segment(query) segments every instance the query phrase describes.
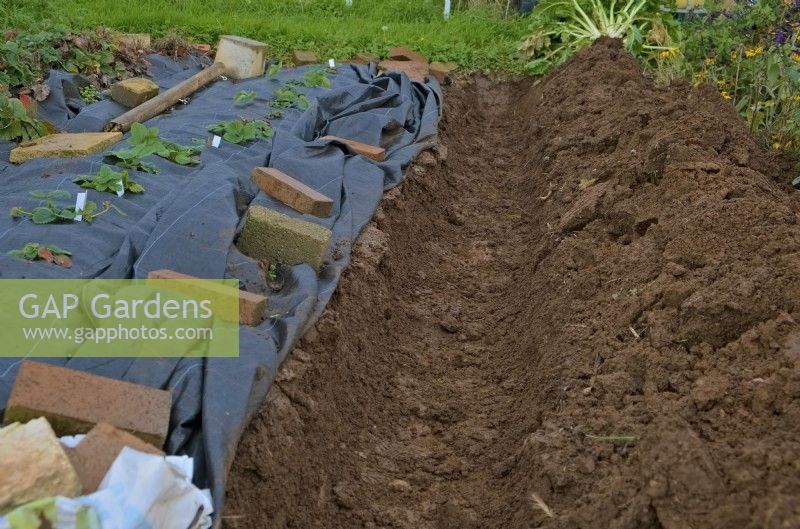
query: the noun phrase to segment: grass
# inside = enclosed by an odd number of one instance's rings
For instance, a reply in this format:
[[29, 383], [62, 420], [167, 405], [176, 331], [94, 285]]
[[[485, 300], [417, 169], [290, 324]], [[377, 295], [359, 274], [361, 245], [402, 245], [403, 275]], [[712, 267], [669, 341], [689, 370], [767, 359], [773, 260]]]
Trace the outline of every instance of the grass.
[[443, 2], [439, 0], [353, 0], [353, 6], [348, 8], [342, 0], [13, 0], [3, 0], [0, 5], [0, 19], [6, 20], [7, 29], [26, 29], [58, 13], [58, 21], [77, 29], [89, 29], [100, 25], [127, 32], [145, 32], [158, 37], [176, 28], [188, 38], [214, 45], [221, 34], [237, 34], [263, 41], [269, 45], [271, 57], [287, 57], [293, 49], [307, 49], [316, 52], [320, 58], [348, 59], [358, 52], [370, 52], [383, 56], [391, 45], [407, 45], [427, 55], [431, 60], [452, 61], [468, 69], [521, 71], [522, 65], [514, 56], [518, 43], [526, 32], [527, 22], [520, 16], [505, 16], [505, 2], [485, 1], [482, 5], [474, 6], [475, 2], [454, 12], [448, 21], [443, 20]]

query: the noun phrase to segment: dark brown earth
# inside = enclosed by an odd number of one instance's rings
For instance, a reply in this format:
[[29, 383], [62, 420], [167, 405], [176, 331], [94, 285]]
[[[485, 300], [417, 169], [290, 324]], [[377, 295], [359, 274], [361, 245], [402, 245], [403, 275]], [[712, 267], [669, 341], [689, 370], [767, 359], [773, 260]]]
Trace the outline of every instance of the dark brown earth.
[[474, 528], [783, 529], [800, 527], [800, 205], [786, 184], [788, 177], [750, 135], [732, 107], [711, 90], [680, 85], [657, 90], [641, 73], [637, 64], [612, 41], [598, 41], [535, 86], [472, 78], [448, 90], [440, 148], [420, 156], [403, 186], [387, 195], [375, 222], [365, 231], [329, 310], [286, 362], [266, 404], [245, 433], [231, 476], [224, 523], [228, 528]]

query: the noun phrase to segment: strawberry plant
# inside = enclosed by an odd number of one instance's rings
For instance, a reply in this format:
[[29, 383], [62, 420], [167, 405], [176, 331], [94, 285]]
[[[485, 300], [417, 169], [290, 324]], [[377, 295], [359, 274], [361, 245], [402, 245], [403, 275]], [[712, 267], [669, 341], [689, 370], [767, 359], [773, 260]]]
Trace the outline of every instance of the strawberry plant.
[[270, 103], [273, 108], [289, 108], [294, 106], [301, 110], [306, 110], [309, 106], [309, 101], [306, 96], [292, 87], [289, 87], [275, 90], [274, 95], [277, 98]]
[[94, 85], [88, 85], [81, 88], [80, 91], [81, 97], [85, 103], [90, 104], [100, 101], [102, 97], [100, 93]]
[[0, 140], [15, 140], [28, 141], [48, 134], [47, 126], [44, 122], [35, 119], [28, 115], [26, 109], [20, 100], [9, 98], [0, 94]]
[[275, 77], [281, 73], [282, 69], [282, 63], [278, 63], [274, 64], [271, 64], [268, 68], [266, 74], [267, 76], [271, 78]]
[[46, 245], [29, 241], [23, 248], [7, 252], [13, 256], [22, 258], [30, 261], [43, 260], [66, 268], [72, 267], [71, 252], [54, 245]]
[[80, 175], [72, 181], [85, 189], [93, 189], [100, 192], [120, 193], [122, 190], [133, 193], [142, 193], [144, 190], [143, 186], [129, 178], [128, 171], [115, 172], [109, 165], [103, 165], [94, 178], [87, 175]]
[[302, 80], [290, 80], [287, 84], [309, 88], [318, 87], [331, 88], [332, 85], [330, 79], [328, 78], [326, 70], [318, 69], [311, 70], [308, 70], [304, 75]]
[[208, 127], [208, 130], [219, 135], [226, 141], [232, 143], [237, 144], [262, 138], [267, 138], [272, 136], [273, 130], [267, 122], [260, 120], [247, 121], [242, 119], [238, 119], [227, 122], [219, 122]]
[[236, 105], [247, 105], [251, 103], [255, 100], [257, 96], [256, 92], [252, 91], [240, 91], [235, 94], [233, 99]]
[[124, 168], [156, 174], [160, 173], [158, 167], [153, 164], [142, 160], [145, 156], [156, 155], [181, 165], [196, 165], [201, 162], [197, 155], [201, 152], [202, 146], [198, 144], [191, 146], [183, 146], [160, 138], [158, 128], [154, 127], [149, 128], [139, 123], [134, 123], [131, 129], [131, 135], [129, 139], [130, 147], [119, 149], [106, 153], [116, 164]]
[[83, 209], [77, 209], [73, 206], [64, 207], [57, 204], [58, 199], [70, 198], [70, 193], [62, 190], [48, 192], [38, 191], [29, 192], [32, 198], [44, 201], [44, 205], [36, 207], [29, 211], [22, 207], [13, 207], [11, 211], [11, 218], [18, 218], [25, 217], [35, 224], [45, 224], [73, 222], [78, 215], [82, 215], [83, 221], [90, 223], [96, 218], [113, 210], [124, 217], [124, 212], [108, 201], [103, 202], [103, 208], [99, 211], [96, 203], [92, 201], [87, 201]]

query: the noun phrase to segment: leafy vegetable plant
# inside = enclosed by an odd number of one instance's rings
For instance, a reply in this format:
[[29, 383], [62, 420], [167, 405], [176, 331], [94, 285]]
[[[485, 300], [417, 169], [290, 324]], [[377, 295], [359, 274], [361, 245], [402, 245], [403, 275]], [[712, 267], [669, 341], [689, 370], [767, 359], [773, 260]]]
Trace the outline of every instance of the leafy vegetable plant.
[[292, 87], [289, 87], [275, 90], [274, 95], [277, 98], [270, 103], [273, 108], [289, 108], [294, 106], [302, 110], [306, 110], [309, 106], [309, 101], [306, 96]]
[[281, 73], [282, 69], [282, 63], [279, 63], [275, 64], [271, 64], [267, 70], [266, 75], [271, 78], [275, 77]]
[[23, 248], [16, 250], [12, 250], [8, 252], [11, 255], [31, 261], [42, 260], [59, 265], [65, 268], [72, 267], [71, 252], [54, 245], [47, 245], [34, 242], [29, 242]]
[[238, 105], [246, 105], [251, 103], [255, 100], [257, 96], [256, 92], [252, 91], [238, 91], [234, 96], [233, 101]]
[[103, 209], [99, 211], [96, 203], [92, 201], [87, 201], [83, 209], [77, 209], [73, 206], [63, 207], [56, 202], [57, 199], [70, 198], [70, 193], [62, 190], [48, 192], [38, 191], [29, 192], [31, 197], [45, 202], [45, 206], [37, 206], [30, 211], [18, 206], [11, 209], [11, 218], [28, 217], [34, 224], [44, 224], [73, 222], [78, 214], [82, 216], [84, 222], [90, 223], [96, 218], [112, 210], [124, 216], [124, 212], [108, 201], [103, 202]]
[[140, 193], [144, 192], [143, 186], [129, 178], [128, 171], [115, 172], [109, 165], [103, 165], [96, 175], [93, 177], [86, 175], [80, 175], [72, 181], [83, 188], [92, 189], [101, 192], [117, 193], [123, 190], [132, 193]]
[[47, 134], [47, 125], [43, 122], [30, 117], [21, 101], [17, 99], [9, 98], [0, 94], [0, 140], [15, 140], [28, 141], [32, 139], [38, 138]]
[[225, 141], [236, 144], [257, 139], [272, 137], [273, 131], [268, 123], [262, 120], [247, 121], [242, 119], [237, 119], [226, 122], [219, 122], [208, 127], [208, 130], [221, 136]]
[[669, 29], [673, 25], [671, 15], [661, 11], [659, 3], [644, 0], [590, 0], [541, 0], [531, 15], [530, 34], [518, 48], [520, 55], [528, 60], [526, 67], [532, 74], [542, 74], [565, 61], [576, 51], [587, 46], [600, 37], [606, 36], [623, 40], [627, 49], [639, 55], [671, 50]]

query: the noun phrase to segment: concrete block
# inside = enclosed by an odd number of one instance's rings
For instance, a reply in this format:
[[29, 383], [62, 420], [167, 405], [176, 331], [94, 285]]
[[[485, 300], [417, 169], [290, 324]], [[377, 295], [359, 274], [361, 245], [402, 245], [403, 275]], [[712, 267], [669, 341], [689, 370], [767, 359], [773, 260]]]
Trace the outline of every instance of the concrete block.
[[333, 200], [312, 188], [276, 169], [264, 167], [255, 167], [250, 175], [254, 184], [271, 197], [284, 203], [298, 212], [310, 214], [320, 217], [329, 217], [333, 204]]
[[299, 66], [319, 63], [318, 59], [314, 53], [310, 51], [299, 50], [295, 50], [292, 55], [292, 61], [295, 66]]
[[151, 35], [148, 33], [126, 33], [120, 35], [118, 39], [121, 46], [135, 49], [148, 50], [151, 46]]
[[146, 78], [130, 78], [115, 83], [111, 88], [111, 96], [113, 100], [126, 107], [133, 108], [158, 95], [159, 91], [159, 86], [151, 80]]
[[427, 57], [406, 47], [392, 47], [387, 55], [388, 59], [398, 61], [406, 61], [419, 62], [425, 64], [429, 63]]
[[270, 262], [291, 265], [306, 263], [318, 270], [321, 268], [332, 235], [330, 230], [321, 225], [293, 218], [261, 206], [251, 206], [248, 210], [244, 228], [238, 240], [238, 246], [241, 251], [253, 258]]
[[354, 63], [361, 64], [377, 63], [381, 60], [378, 55], [371, 53], [367, 53], [361, 52], [356, 54], [353, 60]]
[[404, 72], [413, 81], [425, 83], [425, 78], [429, 72], [427, 64], [414, 61], [407, 61], [387, 60], [379, 63], [379, 69], [385, 72], [398, 71]]
[[429, 66], [430, 74], [434, 76], [439, 82], [443, 84], [451, 73], [458, 69], [458, 65], [451, 62], [432, 62]]
[[264, 74], [267, 55], [267, 45], [261, 42], [238, 36], [224, 35], [220, 38], [214, 62], [222, 62], [225, 66], [224, 75], [237, 80], [246, 79], [260, 76]]
[[[242, 325], [248, 325], [253, 326], [257, 325], [263, 320], [266, 307], [266, 297], [262, 295], [253, 293], [243, 290], [238, 290], [239, 306], [239, 323]], [[148, 279], [198, 279], [196, 277], [167, 269], [162, 269], [153, 271], [148, 274]], [[209, 283], [209, 289], [217, 292], [221, 292], [221, 285], [214, 283]], [[229, 289], [224, 289], [223, 293], [227, 295]]]
[[39, 417], [46, 417], [58, 436], [88, 433], [97, 423], [106, 422], [131, 433], [157, 447], [162, 447], [168, 432], [171, 403], [171, 394], [166, 391], [36, 362], [24, 361], [21, 365], [5, 411], [5, 423], [24, 422]]
[[164, 456], [164, 452], [143, 441], [137, 437], [106, 423], [101, 423], [96, 425], [76, 447], [65, 450], [81, 482], [83, 494], [89, 494], [95, 492], [123, 448], [127, 447], [145, 453]]
[[385, 149], [381, 147], [375, 146], [360, 142], [330, 135], [327, 135], [320, 138], [321, 140], [336, 141], [346, 145], [356, 153], [370, 159], [377, 161], [383, 161], [385, 158]]
[[81, 494], [81, 482], [68, 457], [47, 420], [43, 418], [36, 418], [24, 424], [15, 423], [0, 429], [0, 497], [0, 516], [18, 506], [44, 497], [55, 496], [75, 497]]
[[10, 163], [21, 163], [35, 158], [50, 157], [70, 158], [89, 155], [103, 150], [121, 140], [123, 136], [121, 132], [90, 132], [88, 133], [65, 133], [53, 134], [27, 142], [21, 143], [19, 147], [12, 149], [10, 153]]

